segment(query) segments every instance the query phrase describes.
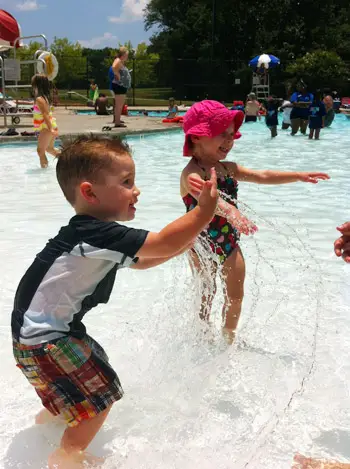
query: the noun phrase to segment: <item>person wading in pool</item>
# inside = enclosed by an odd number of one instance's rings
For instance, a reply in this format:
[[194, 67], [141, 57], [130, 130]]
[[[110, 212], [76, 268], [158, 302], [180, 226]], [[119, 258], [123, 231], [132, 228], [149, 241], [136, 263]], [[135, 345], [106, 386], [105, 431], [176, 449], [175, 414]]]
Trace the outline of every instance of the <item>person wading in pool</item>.
[[131, 78], [130, 73], [125, 64], [127, 62], [129, 53], [127, 47], [121, 47], [118, 52], [116, 57], [112, 65], [114, 75], [114, 79], [112, 83], [112, 89], [115, 94], [114, 101], [114, 121], [115, 127], [126, 127], [126, 125], [121, 122], [121, 116], [123, 108], [125, 102], [126, 94], [131, 85]]
[[332, 96], [328, 95], [324, 97], [323, 101], [325, 106], [326, 112], [325, 120], [324, 125], [326, 127], [330, 127], [335, 117], [335, 113], [333, 108], [334, 104], [334, 102]]
[[309, 108], [314, 98], [312, 94], [308, 92], [307, 88], [304, 82], [300, 81], [297, 86], [297, 91], [293, 93], [290, 100], [293, 105], [293, 108], [290, 115], [291, 121], [292, 131], [292, 135], [294, 135], [300, 130], [301, 134], [306, 134], [309, 118]]
[[95, 103], [95, 110], [97, 115], [109, 115], [108, 109], [108, 99], [105, 94], [101, 93], [100, 93]]

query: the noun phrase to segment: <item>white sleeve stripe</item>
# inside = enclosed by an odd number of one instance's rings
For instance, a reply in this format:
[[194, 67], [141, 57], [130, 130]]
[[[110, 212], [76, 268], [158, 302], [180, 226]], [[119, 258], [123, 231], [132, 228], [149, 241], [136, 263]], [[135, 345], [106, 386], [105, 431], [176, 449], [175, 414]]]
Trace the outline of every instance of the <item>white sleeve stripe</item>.
[[92, 259], [100, 259], [109, 260], [116, 263], [121, 264], [126, 267], [132, 263], [133, 258], [129, 257], [124, 253], [107, 249], [100, 248], [90, 245], [86, 243], [80, 243], [73, 248], [70, 253], [71, 255], [80, 257], [84, 257]]

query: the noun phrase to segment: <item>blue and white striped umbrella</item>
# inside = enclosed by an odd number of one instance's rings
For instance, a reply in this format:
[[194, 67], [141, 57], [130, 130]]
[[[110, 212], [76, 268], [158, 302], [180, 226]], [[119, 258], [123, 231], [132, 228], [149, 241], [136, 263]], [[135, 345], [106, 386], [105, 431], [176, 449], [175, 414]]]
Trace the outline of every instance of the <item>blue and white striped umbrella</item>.
[[275, 67], [280, 64], [280, 59], [272, 55], [264, 54], [255, 57], [249, 62], [249, 66], [253, 68], [259, 68], [263, 66], [266, 69]]

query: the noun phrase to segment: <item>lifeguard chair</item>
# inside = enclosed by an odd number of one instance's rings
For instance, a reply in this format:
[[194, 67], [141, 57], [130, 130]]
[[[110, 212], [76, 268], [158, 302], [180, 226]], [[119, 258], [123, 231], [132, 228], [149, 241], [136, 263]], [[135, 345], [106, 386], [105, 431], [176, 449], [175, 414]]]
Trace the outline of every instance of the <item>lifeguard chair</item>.
[[[10, 99], [7, 96], [7, 90], [30, 89], [32, 84], [18, 84], [21, 80], [21, 66], [30, 64], [33, 65], [33, 75], [39, 70], [47, 75], [49, 79], [53, 79], [57, 75], [58, 69], [58, 64], [56, 59], [48, 50], [48, 42], [46, 38], [43, 34], [30, 36], [21, 36], [21, 30], [19, 25], [14, 17], [4, 10], [0, 10], [0, 76], [1, 96], [0, 115], [3, 119], [3, 123], [0, 127], [32, 127], [32, 123], [25, 125], [20, 125], [21, 117], [32, 117], [32, 105], [20, 102], [18, 98]], [[19, 60], [16, 55], [17, 49], [22, 46], [22, 41], [28, 39], [39, 39], [43, 41], [43, 47], [35, 53], [31, 60]], [[48, 75], [47, 56], [50, 56], [50, 64], [54, 62], [53, 70], [50, 70]], [[13, 58], [4, 57], [1, 52], [13, 51]]]
[[270, 78], [269, 74], [267, 70], [266, 69], [264, 74], [259, 73], [256, 71], [253, 72], [252, 86], [252, 90], [256, 95], [258, 100], [267, 99], [270, 95]]
[[255, 57], [249, 62], [249, 66], [253, 69], [252, 86], [252, 90], [256, 95], [258, 100], [263, 100], [268, 98], [270, 94], [270, 80], [269, 69], [275, 67], [280, 64], [280, 59], [272, 55], [264, 54]]

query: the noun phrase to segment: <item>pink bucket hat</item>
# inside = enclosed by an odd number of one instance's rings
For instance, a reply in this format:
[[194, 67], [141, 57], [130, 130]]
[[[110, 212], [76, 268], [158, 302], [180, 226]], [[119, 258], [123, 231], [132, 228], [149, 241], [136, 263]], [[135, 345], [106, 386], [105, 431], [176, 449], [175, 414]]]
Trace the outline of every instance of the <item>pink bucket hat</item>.
[[185, 143], [183, 149], [183, 156], [192, 156], [189, 141], [191, 135], [196, 136], [216, 137], [222, 133], [233, 123], [235, 127], [235, 139], [241, 138], [241, 134], [238, 130], [242, 124], [244, 119], [244, 113], [241, 111], [233, 110], [229, 110], [222, 104], [216, 101], [210, 100], [205, 100], [193, 105], [186, 113], [184, 117], [183, 128], [185, 135]]

